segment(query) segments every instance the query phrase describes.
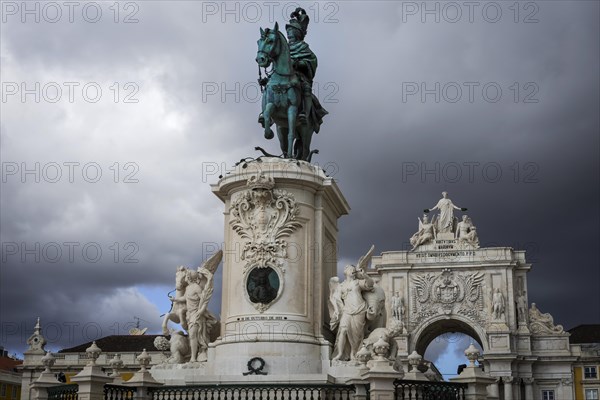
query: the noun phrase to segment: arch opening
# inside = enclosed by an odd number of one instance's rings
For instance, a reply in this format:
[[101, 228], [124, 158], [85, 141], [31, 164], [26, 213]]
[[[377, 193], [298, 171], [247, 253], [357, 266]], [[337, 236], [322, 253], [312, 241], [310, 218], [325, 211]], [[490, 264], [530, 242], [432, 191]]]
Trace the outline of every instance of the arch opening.
[[415, 345], [415, 349], [427, 362], [431, 362], [435, 367], [434, 373], [439, 374], [437, 379], [447, 380], [458, 375], [462, 369], [468, 362], [464, 354], [464, 350], [472, 343], [483, 353], [483, 343], [475, 329], [465, 322], [453, 319], [442, 319], [431, 323], [424, 328], [416, 339]]
[[430, 344], [437, 338], [445, 334], [449, 334], [460, 333], [471, 337], [479, 344], [479, 348], [484, 349], [485, 347], [482, 340], [476, 331], [468, 324], [462, 321], [455, 319], [441, 319], [430, 324], [423, 330], [417, 339], [415, 346], [416, 353], [423, 355]]

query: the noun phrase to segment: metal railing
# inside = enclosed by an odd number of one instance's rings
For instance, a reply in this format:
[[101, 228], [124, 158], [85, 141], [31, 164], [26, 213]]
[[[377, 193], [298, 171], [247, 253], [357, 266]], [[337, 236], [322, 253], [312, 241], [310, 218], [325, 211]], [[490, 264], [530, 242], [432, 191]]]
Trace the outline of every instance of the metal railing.
[[395, 400], [465, 400], [465, 392], [468, 384], [444, 382], [412, 381], [408, 380], [394, 380], [395, 396]]
[[48, 387], [47, 390], [48, 396], [48, 400], [78, 400], [78, 384], [66, 384], [68, 385], [63, 385], [52, 387]]
[[134, 387], [129, 387], [117, 385], [107, 384], [104, 387], [104, 400], [127, 400], [134, 399], [134, 395], [137, 389]]
[[155, 400], [352, 400], [355, 391], [354, 386], [342, 385], [315, 385], [311, 384], [301, 385], [238, 384], [234, 385], [213, 385], [191, 386], [166, 386], [149, 389], [150, 399]]

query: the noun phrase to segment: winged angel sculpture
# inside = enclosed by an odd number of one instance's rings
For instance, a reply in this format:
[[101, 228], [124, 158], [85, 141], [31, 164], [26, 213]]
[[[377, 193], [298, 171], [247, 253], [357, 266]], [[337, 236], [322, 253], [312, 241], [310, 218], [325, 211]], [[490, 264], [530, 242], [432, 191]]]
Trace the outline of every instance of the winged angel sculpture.
[[174, 297], [168, 296], [172, 302], [172, 308], [165, 316], [163, 323], [163, 333], [167, 334], [168, 321], [180, 324], [188, 333], [188, 343], [181, 343], [182, 334], [177, 335], [172, 331], [171, 352], [178, 355], [173, 362], [180, 363], [186, 360], [189, 352], [190, 362], [206, 361], [211, 328], [217, 323], [217, 319], [207, 308], [214, 290], [213, 277], [222, 259], [223, 251], [219, 251], [195, 270], [182, 267], [178, 268], [176, 274], [176, 293]]
[[333, 355], [333, 361], [347, 361], [356, 359], [356, 354], [360, 348], [365, 337], [369, 330], [369, 320], [377, 321], [378, 327], [383, 326], [386, 317], [384, 304], [385, 298], [382, 289], [376, 285], [372, 278], [367, 275], [365, 271], [372, 257], [375, 246], [371, 246], [368, 252], [360, 258], [356, 266], [348, 264], [344, 269], [345, 280], [341, 284], [338, 277], [332, 277], [329, 284], [330, 288], [329, 306], [330, 328], [337, 332]]

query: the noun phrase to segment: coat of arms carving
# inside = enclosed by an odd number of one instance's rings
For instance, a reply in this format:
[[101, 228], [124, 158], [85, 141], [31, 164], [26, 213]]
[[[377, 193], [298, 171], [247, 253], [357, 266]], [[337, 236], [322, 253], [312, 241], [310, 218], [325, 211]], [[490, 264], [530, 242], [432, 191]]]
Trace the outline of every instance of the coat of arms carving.
[[275, 183], [273, 177], [268, 177], [263, 173], [258, 173], [249, 178], [247, 182], [248, 189], [244, 192], [232, 203], [231, 208], [232, 217], [231, 221], [233, 230], [241, 237], [246, 240], [241, 251], [241, 259], [245, 261], [244, 273], [251, 267], [264, 268], [271, 267], [281, 272], [285, 272], [283, 260], [287, 259], [287, 243], [284, 238], [292, 233], [297, 229], [301, 227], [301, 223], [297, 220], [299, 209], [292, 195], [284, 190], [274, 189]]
[[449, 269], [444, 269], [440, 274], [434, 274], [430, 273], [417, 275], [412, 278], [414, 285], [413, 294], [413, 308], [411, 318], [411, 322], [417, 323], [423, 319], [439, 314], [450, 314], [455, 313], [462, 314], [472, 319], [477, 320], [481, 317], [480, 313], [483, 308], [483, 298], [481, 294], [484, 277], [483, 273], [455, 274]]

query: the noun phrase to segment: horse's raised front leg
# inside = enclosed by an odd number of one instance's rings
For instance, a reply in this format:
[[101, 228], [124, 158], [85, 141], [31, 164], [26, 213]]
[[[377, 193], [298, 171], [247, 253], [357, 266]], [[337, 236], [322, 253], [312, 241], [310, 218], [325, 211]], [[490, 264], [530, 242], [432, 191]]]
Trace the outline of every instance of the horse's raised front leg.
[[288, 138], [287, 153], [286, 158], [294, 158], [294, 136], [296, 128], [296, 121], [298, 113], [298, 107], [294, 105], [290, 105], [288, 108]]
[[271, 121], [271, 114], [275, 105], [272, 103], [267, 103], [264, 108], [263, 114], [264, 120], [264, 137], [269, 140], [273, 138], [274, 137], [274, 133], [271, 128], [270, 126], [272, 122]]

